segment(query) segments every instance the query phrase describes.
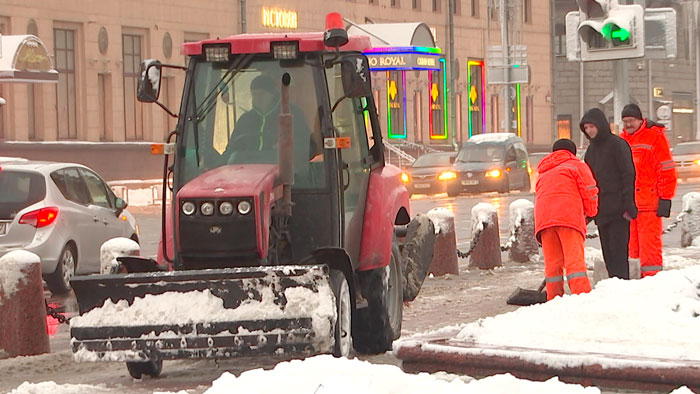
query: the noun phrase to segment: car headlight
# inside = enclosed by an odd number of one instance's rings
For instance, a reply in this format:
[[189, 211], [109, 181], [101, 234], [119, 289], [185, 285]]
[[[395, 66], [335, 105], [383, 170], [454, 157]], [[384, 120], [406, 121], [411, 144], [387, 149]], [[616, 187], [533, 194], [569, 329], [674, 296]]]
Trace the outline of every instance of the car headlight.
[[501, 170], [497, 169], [493, 169], [486, 172], [485, 176], [488, 177], [497, 178], [501, 176]]
[[404, 183], [408, 183], [410, 182], [410, 178], [408, 174], [406, 173], [402, 173], [401, 176], [401, 181]]
[[196, 209], [196, 207], [194, 203], [190, 202], [185, 202], [182, 206], [182, 211], [185, 215], [190, 216], [194, 214]]
[[445, 171], [441, 173], [440, 173], [438, 177], [438, 180], [443, 181], [447, 180], [456, 179], [457, 178], [457, 174], [453, 171]]
[[237, 211], [238, 209], [239, 214], [244, 215], [248, 214], [251, 211], [252, 207], [251, 203], [249, 201], [243, 200], [245, 201], [240, 201], [237, 206]]
[[696, 160], [695, 159], [695, 164], [700, 165], [700, 159]]
[[234, 210], [233, 204], [230, 202], [222, 202], [219, 206], [219, 212], [223, 215], [231, 215], [233, 212], [233, 208]]
[[205, 202], [201, 204], [201, 213], [206, 216], [210, 216], [213, 215], [214, 211], [214, 204], [211, 202]]

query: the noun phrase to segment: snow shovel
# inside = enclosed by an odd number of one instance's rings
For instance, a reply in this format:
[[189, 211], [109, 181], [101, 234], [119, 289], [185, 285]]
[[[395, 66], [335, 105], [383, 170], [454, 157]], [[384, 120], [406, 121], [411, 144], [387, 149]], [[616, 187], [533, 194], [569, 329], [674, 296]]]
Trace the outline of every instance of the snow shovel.
[[543, 280], [537, 291], [533, 290], [523, 289], [519, 287], [508, 297], [506, 303], [510, 305], [514, 305], [525, 306], [543, 303], [547, 302], [547, 294], [544, 288], [545, 288], [546, 280]]

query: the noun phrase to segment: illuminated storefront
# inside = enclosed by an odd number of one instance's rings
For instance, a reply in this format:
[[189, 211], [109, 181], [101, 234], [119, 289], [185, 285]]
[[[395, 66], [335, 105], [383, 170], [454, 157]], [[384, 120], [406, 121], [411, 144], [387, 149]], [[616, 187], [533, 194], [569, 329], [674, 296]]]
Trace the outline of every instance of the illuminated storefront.
[[468, 121], [468, 137], [470, 138], [472, 135], [485, 133], [486, 128], [485, 93], [485, 65], [483, 60], [468, 60], [468, 89], [467, 93], [468, 99], [467, 105]]
[[419, 143], [428, 140], [438, 144], [448, 141], [447, 115], [447, 100], [444, 93], [446, 89], [445, 62], [441, 49], [436, 47], [429, 27], [423, 23], [399, 23], [389, 24], [353, 25], [348, 30], [350, 34], [370, 35], [373, 47], [365, 52], [372, 74], [379, 116], [386, 126], [386, 137], [391, 140], [412, 140]]

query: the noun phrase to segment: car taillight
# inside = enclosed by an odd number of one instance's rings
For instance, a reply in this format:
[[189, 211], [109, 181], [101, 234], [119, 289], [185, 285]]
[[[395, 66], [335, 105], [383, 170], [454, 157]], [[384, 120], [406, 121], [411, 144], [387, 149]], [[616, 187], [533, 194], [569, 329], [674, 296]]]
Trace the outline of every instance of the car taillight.
[[56, 219], [59, 211], [57, 207], [48, 207], [29, 212], [25, 214], [20, 218], [19, 223], [22, 224], [28, 224], [38, 228], [44, 227], [49, 225], [53, 223]]

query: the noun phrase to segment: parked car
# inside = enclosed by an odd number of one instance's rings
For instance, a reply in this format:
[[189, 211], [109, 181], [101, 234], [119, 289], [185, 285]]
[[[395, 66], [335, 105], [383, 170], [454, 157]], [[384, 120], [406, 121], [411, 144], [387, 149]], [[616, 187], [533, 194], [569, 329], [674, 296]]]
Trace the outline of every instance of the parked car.
[[451, 196], [455, 196], [463, 192], [476, 192], [495, 191], [506, 193], [514, 189], [529, 191], [530, 187], [530, 179], [528, 171], [528, 152], [522, 140], [513, 133], [489, 133], [474, 136], [463, 144], [456, 158], [453, 168], [456, 174], [455, 178], [447, 181], [447, 193]]
[[429, 153], [421, 156], [408, 168], [402, 173], [402, 180], [410, 194], [429, 194], [444, 193], [446, 190], [446, 181], [457, 176], [452, 169], [452, 163], [456, 156], [456, 152], [441, 152], [437, 153]]
[[22, 249], [35, 253], [41, 258], [43, 275], [50, 290], [58, 294], [70, 291], [70, 279], [76, 274], [86, 274], [100, 272], [100, 249], [103, 242], [115, 237], [128, 237], [138, 242], [138, 228], [133, 217], [126, 209], [126, 202], [116, 196], [99, 175], [87, 167], [77, 164], [40, 162], [21, 159], [14, 161], [8, 160], [0, 163], [0, 257], [10, 251]]
[[678, 178], [685, 181], [687, 178], [696, 177], [700, 177], [700, 142], [686, 142], [677, 144], [673, 149], [672, 154], [676, 167]]

